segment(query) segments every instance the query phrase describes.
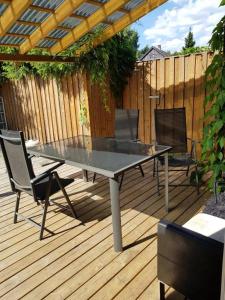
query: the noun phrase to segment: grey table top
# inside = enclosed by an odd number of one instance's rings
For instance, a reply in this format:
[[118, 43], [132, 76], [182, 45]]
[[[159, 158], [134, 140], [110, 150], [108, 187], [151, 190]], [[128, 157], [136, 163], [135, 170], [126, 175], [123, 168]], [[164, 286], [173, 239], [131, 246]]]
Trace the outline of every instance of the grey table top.
[[118, 140], [110, 138], [83, 136], [79, 136], [67, 139], [36, 146], [29, 149], [27, 152], [40, 156], [52, 159], [64, 161], [65, 163], [104, 175], [111, 178], [116, 177], [126, 170], [156, 157], [170, 151], [171, 147], [167, 146], [156, 145], [138, 143], [130, 141]]

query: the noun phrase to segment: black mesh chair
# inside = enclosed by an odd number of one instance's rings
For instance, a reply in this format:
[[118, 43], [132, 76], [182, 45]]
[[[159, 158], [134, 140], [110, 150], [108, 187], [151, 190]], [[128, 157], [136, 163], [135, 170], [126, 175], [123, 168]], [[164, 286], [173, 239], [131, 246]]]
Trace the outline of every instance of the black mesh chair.
[[[155, 110], [155, 121], [156, 143], [158, 144], [172, 146], [169, 157], [168, 162], [169, 167], [169, 171], [182, 171], [186, 172], [186, 176], [188, 176], [191, 165], [195, 165], [195, 173], [196, 189], [199, 194], [198, 168], [196, 156], [196, 141], [187, 138], [186, 119], [185, 108], [176, 108], [174, 109], [159, 109]], [[153, 177], [156, 173], [157, 177], [158, 193], [160, 188], [159, 179], [159, 172], [162, 172], [159, 168], [159, 162], [162, 166], [164, 163], [164, 158], [163, 156], [154, 161], [154, 166]], [[192, 144], [190, 153], [188, 153], [188, 145], [187, 143], [188, 139], [190, 140]], [[168, 184], [171, 186], [178, 186], [175, 184]], [[179, 184], [185, 186], [188, 184]], [[178, 167], [182, 169], [178, 169]]]
[[139, 114], [138, 110], [134, 109], [116, 109], [115, 114], [115, 138], [119, 140], [125, 140], [137, 142], [138, 140], [138, 126]]
[[[60, 178], [55, 170], [64, 163], [60, 162], [40, 175], [35, 176], [31, 160], [31, 156], [29, 156], [26, 150], [24, 137], [22, 132], [14, 131], [0, 130], [0, 141], [3, 154], [11, 186], [12, 191], [16, 193], [17, 197], [14, 215], [14, 223], [16, 223], [18, 216], [32, 223], [36, 227], [40, 228], [40, 239], [44, 238], [43, 237], [44, 230], [49, 231], [45, 227], [46, 216], [48, 208], [50, 204], [50, 197], [61, 189], [74, 218], [76, 218], [76, 214], [65, 190], [66, 186], [73, 182], [73, 179], [64, 179]], [[35, 223], [37, 222], [18, 213], [21, 193], [22, 191], [32, 196], [37, 205], [41, 205], [43, 209], [42, 224]]]
[[[116, 109], [115, 114], [115, 134], [114, 138], [118, 140], [129, 141], [138, 142], [138, 129], [139, 111], [136, 109]], [[122, 173], [120, 184], [119, 188], [121, 189], [124, 176], [124, 173]], [[140, 164], [138, 167], [140, 171], [142, 176], [144, 177], [144, 173], [142, 168]], [[93, 179], [93, 183], [95, 181], [96, 177], [96, 173], [94, 173]]]
[[222, 270], [223, 252], [224, 244], [210, 237], [208, 237], [183, 227], [174, 223], [171, 223], [165, 220], [161, 220], [158, 225], [158, 236], [157, 273], [160, 284], [160, 300], [165, 300], [165, 284], [166, 284], [187, 297], [184, 299], [201, 300], [220, 300], [221, 280]]

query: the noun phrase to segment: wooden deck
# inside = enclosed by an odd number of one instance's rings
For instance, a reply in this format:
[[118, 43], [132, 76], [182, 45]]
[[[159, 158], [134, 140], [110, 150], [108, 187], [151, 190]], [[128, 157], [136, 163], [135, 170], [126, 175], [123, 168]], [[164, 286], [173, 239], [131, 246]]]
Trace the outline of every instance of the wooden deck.
[[[113, 245], [108, 182], [106, 178], [99, 176], [95, 184], [83, 182], [80, 170], [65, 165], [59, 168], [60, 176], [75, 176], [75, 182], [66, 189], [80, 219], [75, 220], [66, 212], [52, 205], [48, 214], [46, 225], [49, 230], [53, 231], [54, 235], [46, 234], [46, 238], [42, 241], [38, 241], [38, 229], [23, 221], [13, 225], [12, 221], [15, 202], [15, 196], [11, 193], [7, 176], [2, 158], [0, 158], [0, 224], [0, 252], [0, 299], [66, 299], [146, 299], [155, 300], [159, 299], [157, 275], [157, 224], [160, 219], [165, 218], [176, 222], [180, 224], [184, 223], [200, 210], [204, 202], [211, 196], [204, 186], [199, 197], [193, 187], [184, 187], [170, 188], [170, 203], [174, 208], [168, 215], [164, 211], [164, 189], [159, 197], [156, 192], [156, 181], [152, 176], [152, 165], [148, 163], [144, 167], [146, 177], [142, 178], [138, 170], [132, 170], [126, 173], [121, 193], [121, 207], [123, 240], [125, 251], [119, 254], [114, 252]], [[26, 215], [35, 215], [37, 221], [40, 208], [36, 206], [31, 197], [23, 195], [20, 211]], [[177, 293], [168, 288], [167, 293], [168, 299], [184, 299]], [[177, 172], [170, 177], [171, 181], [175, 180], [184, 181], [185, 177]], [[41, 169], [41, 159], [34, 158], [35, 167], [40, 173]], [[61, 203], [66, 203], [60, 193], [54, 196]]]

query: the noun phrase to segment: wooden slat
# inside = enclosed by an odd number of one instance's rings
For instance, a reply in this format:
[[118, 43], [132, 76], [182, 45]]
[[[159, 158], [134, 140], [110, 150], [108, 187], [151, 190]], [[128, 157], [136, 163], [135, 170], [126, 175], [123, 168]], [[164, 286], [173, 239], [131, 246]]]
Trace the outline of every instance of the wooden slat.
[[[195, 82], [195, 90], [193, 110], [193, 139], [197, 141], [202, 141], [203, 135], [203, 127], [204, 109], [204, 105], [205, 93], [204, 84], [205, 84], [204, 80], [204, 76], [207, 65], [207, 53], [203, 53], [205, 54], [200, 54], [196, 55], [196, 61]], [[201, 155], [201, 149], [199, 143], [197, 146], [197, 154], [199, 158]]]
[[162, 109], [165, 107], [165, 60], [163, 59], [161, 59], [159, 65], [160, 63], [158, 70], [157, 68], [159, 75], [159, 90], [160, 100], [158, 106], [157, 104], [157, 108]]
[[139, 111], [139, 139], [142, 141], [144, 141], [145, 129], [144, 122], [145, 124], [144, 115], [144, 86], [143, 88], [144, 82], [144, 74], [143, 63], [140, 63], [138, 66], [137, 79], [138, 79], [137, 94], [137, 107]]
[[151, 67], [150, 62], [146, 62], [148, 63], [144, 63], [143, 67], [144, 77], [144, 119], [145, 133], [144, 131], [145, 137], [144, 135], [144, 140], [146, 143], [150, 143], [152, 139], [151, 132], [151, 101], [149, 98], [149, 97], [151, 93], [151, 86], [150, 88], [151, 82], [151, 73], [150, 75], [151, 69], [150, 70]]
[[185, 69], [184, 60], [184, 56], [180, 56], [182, 57], [175, 57], [174, 64], [174, 104], [174, 108], [179, 108], [183, 107], [184, 95], [184, 80], [185, 72], [184, 74]]
[[[187, 137], [192, 139], [193, 135], [193, 111], [194, 95], [194, 91], [195, 71], [195, 55], [191, 55], [186, 57], [185, 58], [185, 68], [186, 72], [185, 73], [185, 91], [184, 106], [186, 109]], [[191, 146], [189, 142], [189, 151]]]

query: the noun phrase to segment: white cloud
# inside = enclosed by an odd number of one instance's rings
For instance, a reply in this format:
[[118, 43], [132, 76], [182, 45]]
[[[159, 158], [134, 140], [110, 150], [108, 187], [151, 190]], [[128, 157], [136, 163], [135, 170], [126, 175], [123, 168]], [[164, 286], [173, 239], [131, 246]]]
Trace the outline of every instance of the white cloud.
[[158, 16], [154, 24], [144, 31], [144, 35], [147, 40], [149, 40], [149, 44], [157, 45], [161, 43], [163, 50], [180, 50], [184, 44], [184, 39], [188, 32], [191, 26], [197, 46], [201, 46], [206, 45], [210, 38], [212, 30], [225, 13], [225, 7], [219, 7], [221, 0], [170, 0], [173, 4], [173, 9], [166, 9], [162, 14]]

